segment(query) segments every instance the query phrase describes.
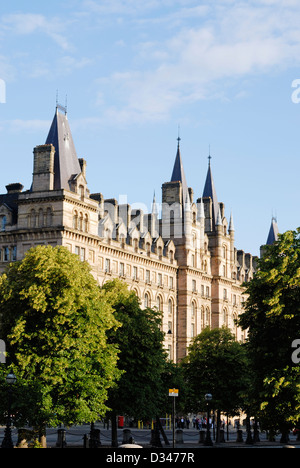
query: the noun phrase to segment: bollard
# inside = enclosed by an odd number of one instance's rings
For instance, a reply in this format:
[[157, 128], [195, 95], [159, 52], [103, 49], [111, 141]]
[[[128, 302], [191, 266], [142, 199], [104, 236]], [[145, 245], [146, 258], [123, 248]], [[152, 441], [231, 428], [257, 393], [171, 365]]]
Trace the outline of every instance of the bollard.
[[183, 443], [183, 431], [181, 429], [177, 429], [176, 432], [175, 442], [178, 443]]
[[204, 430], [200, 430], [199, 433], [199, 442], [197, 443], [204, 443], [205, 437], [205, 432]]
[[66, 433], [65, 429], [58, 429], [57, 433], [58, 437], [57, 438], [56, 447], [60, 448], [64, 448], [67, 444], [66, 443]]
[[122, 444], [130, 444], [134, 443], [134, 440], [132, 436], [131, 431], [130, 429], [124, 429], [123, 432], [123, 437]]
[[225, 442], [224, 429], [220, 429], [220, 438], [219, 442], [222, 443], [224, 443]]
[[238, 429], [240, 430], [237, 430], [237, 437], [236, 442], [243, 442], [243, 435], [242, 430]]

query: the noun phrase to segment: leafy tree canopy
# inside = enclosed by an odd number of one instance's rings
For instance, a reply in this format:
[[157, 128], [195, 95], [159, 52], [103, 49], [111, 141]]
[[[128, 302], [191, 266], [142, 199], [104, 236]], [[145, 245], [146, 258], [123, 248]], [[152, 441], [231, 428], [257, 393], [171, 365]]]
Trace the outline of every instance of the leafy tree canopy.
[[60, 423], [68, 425], [96, 420], [107, 411], [106, 401], [108, 389], [113, 386], [120, 373], [117, 367], [117, 350], [114, 344], [108, 344], [106, 332], [119, 326], [111, 307], [91, 274], [88, 264], [62, 247], [40, 246], [30, 250], [22, 261], [10, 264], [5, 274], [0, 277], [0, 312], [1, 322], [0, 337], [5, 340], [8, 353], [7, 362], [18, 378], [19, 390], [22, 384], [24, 390], [31, 390], [30, 396], [23, 393], [23, 402], [27, 399], [30, 403], [30, 410], [26, 412], [26, 405], [19, 399], [18, 417], [21, 425], [25, 417], [31, 425], [56, 425]]
[[260, 420], [270, 428], [271, 421], [273, 427], [290, 426], [300, 420], [300, 380], [299, 363], [294, 363], [292, 359], [292, 343], [300, 338], [300, 228], [295, 231], [288, 231], [280, 236], [277, 242], [265, 248], [264, 254], [259, 261], [258, 270], [251, 282], [247, 284], [247, 291], [248, 297], [245, 308], [245, 312], [241, 315], [239, 323], [244, 329], [248, 329], [248, 341], [247, 345], [253, 373], [253, 393], [260, 404]]
[[212, 329], [206, 328], [200, 334], [196, 336], [193, 342], [189, 347], [188, 354], [182, 363], [183, 371], [190, 389], [190, 407], [192, 411], [198, 411], [199, 408], [204, 409], [205, 394], [209, 393], [212, 394], [212, 406], [216, 409], [226, 412], [232, 412], [238, 409], [242, 406], [241, 395], [245, 390], [247, 383], [247, 361], [244, 349], [242, 345], [235, 341], [234, 336], [227, 327]]
[[164, 387], [164, 373], [166, 369], [166, 352], [163, 347], [164, 335], [161, 329], [162, 315], [160, 311], [149, 309], [142, 309], [135, 292], [129, 291], [127, 285], [119, 280], [114, 280], [104, 284], [103, 288], [107, 299], [114, 309], [115, 318], [123, 325], [119, 328], [109, 332], [110, 342], [117, 344], [120, 351], [119, 368], [124, 371], [116, 387], [110, 391], [109, 405], [118, 414], [125, 414], [139, 419], [155, 417], [161, 406], [164, 393], [169, 391]]

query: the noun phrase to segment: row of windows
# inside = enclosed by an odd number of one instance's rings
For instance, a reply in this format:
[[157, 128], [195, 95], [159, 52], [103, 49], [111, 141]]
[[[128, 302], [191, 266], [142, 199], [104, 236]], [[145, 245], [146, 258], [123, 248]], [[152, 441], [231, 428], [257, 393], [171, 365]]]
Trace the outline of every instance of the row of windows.
[[89, 225], [88, 227], [89, 222], [88, 215], [81, 212], [78, 213], [76, 209], [73, 214], [73, 229], [80, 230], [78, 231], [88, 232], [88, 231]]
[[[155, 307], [160, 311], [163, 311], [163, 299], [161, 295], [157, 295], [155, 302], [152, 303], [150, 296], [150, 293], [146, 292], [144, 295], [144, 308], [148, 308]], [[174, 311], [174, 303], [173, 299], [169, 299], [168, 302], [168, 314], [172, 315]], [[171, 323], [170, 321], [169, 324]]]
[[47, 226], [52, 226], [52, 222], [53, 214], [52, 209], [49, 207], [45, 209], [40, 208], [39, 210], [32, 209], [28, 217], [28, 227], [33, 228]]
[[120, 261], [118, 265], [116, 261], [111, 261], [111, 259], [106, 258], [104, 267], [106, 273], [110, 273], [119, 274], [119, 276], [124, 278], [127, 277], [131, 278], [136, 281], [142, 280], [149, 284], [155, 283], [161, 287], [165, 286], [171, 289], [175, 288], [174, 280], [173, 276], [168, 276], [161, 273], [152, 272], [147, 269], [139, 268], [135, 266], [128, 265]]
[[[156, 249], [154, 245], [152, 250], [152, 248], [151, 242], [147, 242], [141, 246], [139, 238], [134, 238], [129, 242], [133, 245], [134, 252], [139, 253], [140, 249], [144, 249], [146, 252], [147, 256], [150, 256], [152, 252], [157, 254], [160, 260], [162, 260], [163, 256], [163, 247], [159, 244]], [[104, 234], [105, 239], [110, 243], [110, 242], [112, 238], [112, 233], [110, 229], [106, 227]], [[120, 234], [119, 240], [121, 244], [121, 247], [125, 249], [126, 245], [126, 238], [124, 234]], [[172, 264], [174, 261], [174, 252], [171, 248], [166, 254]]]
[[[200, 290], [201, 294], [201, 296], [205, 297], [209, 297], [210, 290], [209, 286], [205, 286], [204, 284], [201, 284]], [[196, 280], [192, 280], [192, 292], [197, 293], [198, 291], [197, 287], [197, 283]]]
[[16, 246], [12, 246], [8, 247], [9, 246], [5, 246], [1, 248], [0, 249], [0, 260], [1, 262], [5, 262], [16, 261], [17, 257], [17, 248]]
[[[234, 305], [238, 305], [239, 301], [240, 301], [240, 297], [235, 294], [232, 294], [231, 298], [233, 306]], [[228, 290], [224, 288], [223, 291], [223, 300], [225, 301], [229, 301], [229, 299]], [[241, 300], [242, 304], [244, 302], [244, 298], [242, 295]]]
[[[200, 325], [201, 329], [211, 325], [211, 322], [210, 311], [208, 307], [204, 308], [205, 307], [201, 306], [200, 311]], [[193, 301], [191, 307], [191, 320], [192, 318], [191, 325], [191, 329], [190, 327], [191, 333], [191, 337], [192, 339], [195, 335], [197, 335], [195, 334], [201, 332], [196, 330], [197, 316], [197, 306], [195, 302], [196, 301]]]

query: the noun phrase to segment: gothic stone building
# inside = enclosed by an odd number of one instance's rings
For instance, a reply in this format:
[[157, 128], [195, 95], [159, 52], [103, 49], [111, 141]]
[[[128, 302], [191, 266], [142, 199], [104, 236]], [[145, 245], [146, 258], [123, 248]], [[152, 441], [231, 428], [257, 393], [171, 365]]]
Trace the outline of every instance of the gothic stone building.
[[163, 313], [163, 329], [165, 333], [165, 346], [171, 359], [177, 362], [186, 355], [187, 348], [193, 337], [206, 326], [219, 327], [225, 324], [234, 332], [238, 340], [244, 340], [243, 332], [235, 325], [234, 319], [242, 312], [244, 297], [243, 282], [251, 279], [255, 270], [255, 258], [241, 250], [236, 250], [234, 243], [234, 227], [232, 217], [228, 223], [224, 213], [224, 204], [218, 202], [211, 169], [210, 161], [202, 197], [194, 200], [193, 190], [187, 185], [181, 158], [179, 141], [171, 180], [162, 184], [162, 204], [160, 217], [154, 197], [151, 213], [131, 209], [128, 204], [120, 204], [114, 199], [105, 199], [101, 193], [90, 193], [86, 179], [86, 161], [77, 157], [66, 113], [58, 105], [45, 144], [35, 147], [33, 153], [33, 176], [31, 188], [25, 191], [20, 183], [12, 183], [6, 186], [7, 193], [0, 196], [0, 274], [9, 262], [21, 260], [29, 248], [40, 245], [64, 246], [90, 264], [92, 273], [100, 285], [114, 278], [122, 278], [139, 297], [143, 307], [156, 307]]

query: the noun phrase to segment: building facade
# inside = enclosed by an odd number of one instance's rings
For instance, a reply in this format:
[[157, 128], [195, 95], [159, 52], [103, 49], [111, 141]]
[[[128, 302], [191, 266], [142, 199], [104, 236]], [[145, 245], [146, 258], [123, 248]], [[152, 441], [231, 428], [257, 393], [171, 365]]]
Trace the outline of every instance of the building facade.
[[129, 288], [135, 291], [143, 307], [156, 307], [162, 312], [165, 337], [165, 346], [171, 359], [176, 362], [183, 358], [192, 339], [206, 326], [215, 327], [228, 326], [239, 341], [244, 339], [243, 331], [237, 327], [235, 320], [243, 310], [245, 291], [242, 284], [252, 278], [256, 267], [256, 257], [235, 248], [235, 233], [232, 216], [226, 220], [224, 203], [218, 203], [209, 156], [207, 176], [202, 197], [194, 200], [193, 190], [187, 185], [182, 162], [179, 138], [171, 180], [162, 184], [161, 215], [154, 197], [151, 213], [145, 213], [141, 210], [134, 210], [127, 204], [119, 204], [116, 199], [105, 199], [101, 193], [90, 193], [86, 180], [86, 161], [77, 157], [66, 112], [58, 105], [45, 144], [34, 147], [33, 156], [33, 175], [31, 188], [27, 190], [19, 183], [12, 183], [6, 186], [7, 193], [0, 196], [0, 274], [9, 262], [22, 259], [29, 248], [39, 245], [64, 246], [90, 264], [92, 273], [100, 285], [114, 278], [119, 278], [127, 283]]

